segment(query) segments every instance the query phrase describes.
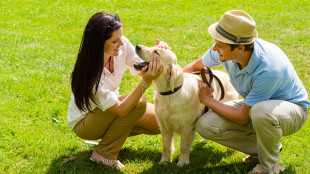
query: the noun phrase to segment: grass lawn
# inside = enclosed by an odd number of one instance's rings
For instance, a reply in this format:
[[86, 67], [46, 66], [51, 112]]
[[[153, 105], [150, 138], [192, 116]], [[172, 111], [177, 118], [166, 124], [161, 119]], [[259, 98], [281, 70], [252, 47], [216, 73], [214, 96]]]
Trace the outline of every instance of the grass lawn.
[[[176, 166], [178, 155], [179, 138], [175, 138], [176, 152], [173, 156], [173, 163], [166, 166], [158, 165], [162, 151], [160, 135], [154, 136], [142, 135], [128, 138], [118, 158], [126, 165], [126, 169], [120, 171], [104, 167], [90, 162], [89, 158], [95, 146], [85, 143], [72, 132], [67, 124], [66, 117], [71, 91], [69, 81], [69, 77], [76, 59], [83, 30], [89, 18], [98, 11], [106, 11], [118, 14], [123, 22], [124, 35], [131, 41], [133, 45], [140, 44], [152, 46], [157, 38], [165, 41], [171, 46], [178, 57], [180, 66], [183, 66], [202, 56], [214, 42], [207, 32], [208, 26], [217, 21], [227, 10], [238, 9], [248, 12], [256, 21], [259, 37], [276, 44], [288, 55], [305, 87], [309, 92], [310, 86], [310, 49], [309, 37], [310, 29], [310, 5], [308, 0], [282, 0], [278, 1], [260, 0], [239, 1], [235, 0], [197, 0], [193, 1], [183, 0], [172, 1], [168, 0], [96, 0], [92, 1], [76, 0], [5, 0], [0, 2], [0, 124], [0, 173], [178, 173], [245, 173], [254, 167], [257, 163], [243, 164], [241, 159], [246, 155], [210, 141], [201, 141], [201, 137], [197, 135], [191, 154], [191, 164], [182, 168]], [[285, 174], [298, 173], [302, 174], [310, 172], [310, 124], [308, 119], [305, 125], [298, 133], [282, 139], [283, 149], [280, 155], [280, 163], [287, 168]], [[139, 77], [133, 77], [127, 72], [122, 82], [120, 93], [126, 94], [132, 91], [139, 82]], [[153, 102], [152, 96], [153, 86], [145, 94], [150, 102]], [[62, 163], [61, 159], [72, 158], [70, 162]]]

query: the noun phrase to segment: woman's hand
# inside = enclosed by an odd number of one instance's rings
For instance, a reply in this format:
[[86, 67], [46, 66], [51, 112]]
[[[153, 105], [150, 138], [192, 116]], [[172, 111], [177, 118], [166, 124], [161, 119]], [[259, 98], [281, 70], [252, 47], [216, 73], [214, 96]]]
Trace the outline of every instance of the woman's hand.
[[198, 85], [199, 89], [199, 96], [200, 102], [207, 106], [208, 106], [208, 102], [211, 100], [208, 100], [214, 98], [212, 97], [213, 89], [208, 87], [208, 85], [200, 80], [197, 80]]
[[155, 43], [155, 47], [165, 48], [166, 49], [171, 49], [169, 50], [173, 49], [166, 43], [162, 41], [158, 41], [160, 40], [158, 38]]
[[163, 67], [160, 63], [160, 59], [154, 56], [154, 57], [151, 58], [150, 61], [149, 65], [141, 69], [141, 73], [143, 76], [144, 81], [148, 84], [151, 84], [153, 80], [157, 78], [160, 74], [163, 68]]

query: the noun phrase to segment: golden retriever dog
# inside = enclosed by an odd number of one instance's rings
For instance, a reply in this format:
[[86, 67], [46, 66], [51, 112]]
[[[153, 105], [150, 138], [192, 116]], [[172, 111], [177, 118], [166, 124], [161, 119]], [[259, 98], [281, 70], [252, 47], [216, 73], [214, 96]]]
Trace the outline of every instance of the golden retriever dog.
[[[179, 167], [189, 163], [189, 155], [195, 135], [195, 123], [198, 117], [202, 115], [205, 106], [200, 103], [198, 95], [198, 86], [197, 79], [201, 78], [196, 75], [188, 73], [183, 73], [182, 69], [177, 62], [177, 57], [171, 50], [157, 47], [149, 47], [138, 45], [136, 47], [136, 51], [139, 57], [145, 61], [144, 63], [141, 63], [141, 66], [149, 62], [151, 57], [155, 56], [159, 58], [160, 62], [163, 66], [163, 71], [154, 81], [155, 88], [154, 99], [155, 112], [159, 123], [162, 136], [163, 153], [161, 159], [160, 164], [167, 162], [171, 162], [171, 153], [174, 149], [173, 142], [172, 144], [174, 133], [180, 134], [181, 138], [179, 160], [177, 164]], [[230, 83], [228, 75], [224, 72], [212, 70], [212, 72], [221, 79], [223, 85], [225, 90], [225, 96], [222, 101], [237, 99], [238, 95]], [[220, 98], [220, 88], [217, 83], [213, 82], [212, 87], [214, 91], [212, 95], [216, 98]]]

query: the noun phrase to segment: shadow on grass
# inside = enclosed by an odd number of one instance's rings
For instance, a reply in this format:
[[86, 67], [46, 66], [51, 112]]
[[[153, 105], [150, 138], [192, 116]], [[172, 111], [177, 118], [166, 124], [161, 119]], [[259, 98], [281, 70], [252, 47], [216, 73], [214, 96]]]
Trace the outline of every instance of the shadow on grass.
[[[72, 155], [75, 159], [65, 164], [60, 163], [62, 159], [68, 158], [68, 156], [62, 156], [53, 160], [46, 174], [81, 173], [85, 174], [90, 173], [143, 173], [141, 174], [156, 173], [189, 173], [194, 174], [198, 173], [211, 174], [242, 174], [246, 173], [254, 167], [255, 167], [258, 161], [254, 161], [248, 164], [245, 164], [241, 161], [236, 163], [226, 162], [224, 159], [234, 154], [236, 152], [230, 149], [226, 152], [222, 152], [213, 147], [200, 142], [195, 144], [194, 143], [190, 156], [191, 163], [183, 167], [178, 167], [177, 165], [178, 157], [173, 158], [173, 162], [165, 165], [159, 165], [158, 163], [161, 157], [161, 151], [152, 150], [142, 148], [136, 149], [129, 147], [123, 148], [120, 153], [118, 159], [126, 164], [135, 165], [138, 161], [142, 162], [151, 161], [152, 165], [148, 168], [143, 170], [143, 169], [138, 172], [130, 172], [123, 170], [112, 169], [103, 165], [95, 163], [90, 161], [89, 158], [91, 156], [92, 150], [83, 151]], [[295, 168], [290, 164], [282, 174], [289, 174], [296, 173]], [[74, 149], [70, 149], [67, 151], [77, 151]]]
[[[55, 159], [52, 161], [48, 170], [46, 173], [49, 174], [77, 174], [84, 173], [82, 174], [99, 173], [107, 173], [105, 172], [112, 173], [122, 173], [121, 171], [114, 169], [109, 168], [91, 161], [89, 159], [92, 153], [92, 150], [88, 151], [88, 150], [77, 153], [71, 153], [71, 156], [75, 158], [66, 163], [64, 163], [60, 162], [64, 159], [69, 158], [67, 155], [60, 156], [59, 158]], [[77, 150], [73, 149], [68, 149], [68, 151], [72, 151], [73, 152]]]
[[[141, 172], [142, 174], [167, 173], [174, 173], [181, 174], [181, 173], [200, 174], [245, 174], [253, 168], [254, 168], [259, 161], [254, 161], [250, 163], [246, 164], [242, 162], [242, 158], [239, 162], [234, 163], [222, 161], [224, 159], [235, 154], [235, 150], [230, 149], [226, 152], [221, 152], [212, 146], [208, 146], [203, 142], [197, 142], [193, 145], [193, 149], [190, 155], [191, 164], [181, 167], [177, 166], [178, 157], [174, 159], [172, 163], [168, 163], [165, 165], [159, 165], [158, 163], [160, 159], [161, 153], [157, 159], [156, 162], [154, 162], [152, 167], [145, 170]], [[292, 174], [296, 172], [293, 166], [289, 165], [290, 166], [286, 166], [286, 170], [281, 173], [286, 174]]]
[[[77, 153], [71, 153], [74, 158], [73, 160], [67, 163], [64, 164], [60, 161], [69, 157], [65, 155], [53, 160], [47, 172], [47, 174], [59, 174], [70, 173], [74, 174], [76, 173], [80, 174], [81, 173], [85, 174], [90, 173], [126, 173], [126, 171], [115, 169], [90, 161], [90, 157], [92, 153], [94, 148], [91, 148], [93, 149]], [[153, 151], [145, 149], [132, 150], [131, 148], [125, 147], [120, 152], [118, 158], [120, 161], [124, 162], [125, 166], [128, 162], [139, 160], [140, 161], [144, 161], [149, 160], [155, 158], [160, 158], [161, 156], [161, 152], [157, 151]], [[72, 152], [77, 151], [74, 149], [69, 149], [67, 150]]]
[[211, 146], [207, 146], [205, 143], [197, 142], [193, 146], [193, 148], [190, 154], [190, 159], [191, 163], [183, 167], [178, 167], [177, 165], [178, 157], [174, 159], [172, 163], [168, 163], [164, 165], [158, 165], [159, 158], [155, 164], [150, 168], [140, 173], [146, 174], [151, 173], [192, 173], [190, 174], [197, 173], [226, 173], [224, 174], [231, 173], [246, 173], [248, 169], [245, 166], [242, 162], [238, 163], [228, 164], [222, 164], [222, 159], [227, 157], [233, 155], [234, 150], [229, 150], [226, 152], [222, 152]]

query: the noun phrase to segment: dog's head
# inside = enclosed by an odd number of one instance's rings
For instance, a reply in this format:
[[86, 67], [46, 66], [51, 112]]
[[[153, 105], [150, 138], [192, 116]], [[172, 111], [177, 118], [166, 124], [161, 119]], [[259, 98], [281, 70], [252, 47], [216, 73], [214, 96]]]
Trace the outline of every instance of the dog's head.
[[181, 75], [184, 73], [182, 73], [182, 69], [177, 63], [177, 56], [169, 49], [162, 48], [158, 47], [148, 47], [140, 45], [136, 45], [136, 52], [140, 58], [146, 62], [139, 63], [139, 65], [143, 66], [147, 66], [147, 63], [149, 63], [151, 57], [155, 56], [160, 59], [160, 62], [163, 66], [163, 70], [162, 75], [163, 73], [165, 74], [165, 78], [170, 82], [170, 85], [171, 91], [174, 91], [174, 87], [176, 79]]
[[177, 62], [177, 58], [176, 56], [171, 50], [158, 47], [148, 47], [141, 45], [137, 45], [136, 48], [136, 52], [141, 59], [147, 62], [149, 62], [151, 57], [155, 56], [160, 59], [160, 60], [163, 65], [176, 64]]

